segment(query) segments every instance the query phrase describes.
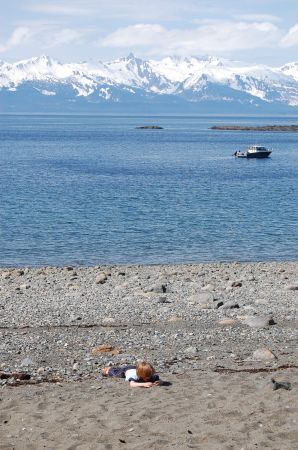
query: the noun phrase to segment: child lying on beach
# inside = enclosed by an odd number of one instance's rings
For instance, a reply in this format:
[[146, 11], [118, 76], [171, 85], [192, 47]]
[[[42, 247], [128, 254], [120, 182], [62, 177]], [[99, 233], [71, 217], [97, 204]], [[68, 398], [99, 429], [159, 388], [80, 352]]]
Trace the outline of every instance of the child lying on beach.
[[107, 377], [111, 377], [124, 378], [128, 381], [131, 387], [138, 387], [149, 388], [153, 386], [157, 386], [162, 384], [162, 380], [159, 379], [159, 375], [155, 373], [155, 369], [150, 363], [146, 362], [141, 362], [136, 365], [130, 365], [123, 367], [105, 367], [102, 371], [102, 375]]

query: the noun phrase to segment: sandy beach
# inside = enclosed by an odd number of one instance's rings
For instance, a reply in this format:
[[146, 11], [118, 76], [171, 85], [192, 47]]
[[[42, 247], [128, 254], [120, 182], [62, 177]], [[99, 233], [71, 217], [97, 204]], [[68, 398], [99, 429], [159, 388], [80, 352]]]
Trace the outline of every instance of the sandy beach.
[[[228, 450], [273, 449], [293, 450], [297, 448], [298, 394], [298, 342], [297, 338], [298, 262], [246, 263], [236, 262], [189, 265], [137, 266], [60, 267], [0, 269], [0, 406], [0, 449], [156, 449], [187, 448]], [[148, 359], [168, 385], [146, 389], [133, 389], [123, 380], [102, 378], [101, 368], [108, 365], [122, 365]]]

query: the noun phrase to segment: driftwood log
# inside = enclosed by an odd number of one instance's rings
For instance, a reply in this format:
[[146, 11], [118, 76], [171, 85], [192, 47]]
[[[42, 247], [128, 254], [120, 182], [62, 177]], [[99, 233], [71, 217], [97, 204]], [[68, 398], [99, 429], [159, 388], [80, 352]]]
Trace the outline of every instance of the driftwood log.
[[17, 380], [30, 380], [31, 376], [29, 373], [19, 372], [8, 372], [0, 371], [0, 379], [6, 379], [13, 378]]

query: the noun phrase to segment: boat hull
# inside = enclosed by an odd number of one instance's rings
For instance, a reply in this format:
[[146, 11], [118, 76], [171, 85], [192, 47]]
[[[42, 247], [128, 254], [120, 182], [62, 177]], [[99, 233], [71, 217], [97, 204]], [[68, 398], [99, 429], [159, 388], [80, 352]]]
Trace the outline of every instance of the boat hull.
[[249, 158], [267, 158], [271, 153], [271, 151], [266, 151], [268, 152], [256, 152], [250, 153], [248, 151], [246, 157]]

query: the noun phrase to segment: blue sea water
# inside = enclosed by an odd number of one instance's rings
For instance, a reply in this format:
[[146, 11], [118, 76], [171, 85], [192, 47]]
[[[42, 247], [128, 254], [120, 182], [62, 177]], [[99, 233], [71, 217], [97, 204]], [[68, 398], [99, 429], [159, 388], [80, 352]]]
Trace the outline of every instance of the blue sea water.
[[[200, 117], [48, 116], [1, 115], [0, 123], [0, 266], [81, 265], [124, 263], [168, 263], [224, 261], [294, 260], [298, 254], [298, 133], [214, 131], [208, 127], [218, 124], [237, 124], [254, 125], [298, 123], [298, 118], [257, 117]], [[235, 159], [232, 155], [235, 150], [244, 150], [249, 144], [261, 144], [273, 149], [272, 157], [261, 160]], [[138, 130], [137, 125], [161, 125], [164, 130]]]

